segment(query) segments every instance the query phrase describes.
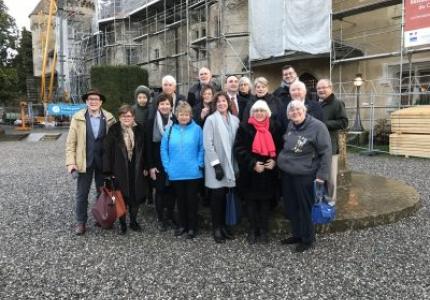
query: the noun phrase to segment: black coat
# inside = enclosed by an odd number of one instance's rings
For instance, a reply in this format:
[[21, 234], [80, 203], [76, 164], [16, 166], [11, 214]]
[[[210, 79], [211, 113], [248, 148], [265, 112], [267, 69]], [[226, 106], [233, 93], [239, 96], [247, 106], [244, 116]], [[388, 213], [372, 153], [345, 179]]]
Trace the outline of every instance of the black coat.
[[278, 127], [282, 127], [284, 123], [284, 119], [286, 118], [286, 108], [278, 98], [273, 95], [268, 93], [263, 97], [260, 98], [256, 96], [252, 97], [245, 108], [243, 112], [243, 119], [242, 121], [246, 123], [248, 119], [250, 116], [250, 110], [253, 104], [258, 100], [264, 100], [268, 105], [271, 111], [271, 119], [276, 122]]
[[[190, 87], [190, 88], [188, 92], [187, 99], [188, 103], [193, 107], [199, 103], [201, 102], [201, 98], [200, 94], [202, 86], [200, 82], [199, 82]], [[214, 79], [212, 79], [211, 84], [215, 91], [216, 92], [221, 91], [221, 89]]]
[[[263, 157], [260, 155], [252, 153], [252, 145], [256, 132], [254, 126], [246, 122], [242, 122], [237, 132], [234, 147], [234, 153], [239, 165], [239, 169], [240, 173], [238, 186], [240, 194], [246, 198], [250, 198], [269, 199], [274, 198], [277, 193], [278, 177], [278, 172], [276, 167], [272, 170], [266, 170], [261, 173], [254, 172], [254, 167], [257, 161], [266, 162], [271, 157]], [[279, 130], [279, 128], [274, 120], [270, 120], [269, 132], [270, 131], [275, 144], [277, 154], [279, 153], [282, 147], [282, 134]], [[276, 156], [274, 159], [276, 162]]]
[[246, 95], [239, 92], [237, 96], [237, 98], [239, 109], [239, 114], [238, 116], [240, 121], [243, 121], [243, 118], [244, 112], [249, 102], [250, 103], [254, 103], [255, 101], [255, 96], [250, 93]]
[[210, 111], [203, 120], [202, 118], [201, 120], [201, 114], [203, 107], [203, 106], [202, 102], [198, 102], [193, 108], [193, 118], [196, 123], [203, 128], [205, 122], [207, 117], [210, 115]]
[[339, 100], [332, 94], [326, 99], [320, 103], [323, 111], [324, 119], [323, 121], [326, 125], [329, 131], [331, 139], [332, 145], [332, 150], [333, 154], [338, 154], [339, 151], [338, 146], [338, 131], [347, 129], [348, 125], [348, 118], [346, 113], [345, 106], [344, 102]]
[[[146, 136], [145, 131], [143, 126], [139, 124], [133, 128], [135, 143], [133, 158], [133, 162], [134, 170], [129, 170], [129, 162], [126, 148], [123, 137], [120, 121], [111, 127], [104, 141], [103, 169], [103, 173], [113, 175], [117, 178], [120, 190], [129, 202], [139, 203], [143, 201], [147, 192], [147, 187], [143, 172], [148, 169], [147, 162], [147, 154], [145, 150]], [[134, 188], [134, 199], [130, 198], [133, 192], [130, 188]], [[134, 182], [130, 182], [130, 177], [134, 177]]]
[[291, 100], [291, 96], [289, 91], [289, 87], [285, 86], [286, 87], [279, 86], [273, 93], [273, 95], [277, 97], [282, 103], [286, 108]]
[[157, 178], [154, 182], [154, 186], [157, 191], [163, 191], [166, 187], [167, 180], [167, 176], [162, 165], [160, 150], [161, 145], [161, 141], [157, 142], [153, 142], [153, 130], [155, 121], [156, 113], [156, 109], [150, 116], [147, 123], [147, 126], [145, 127], [147, 139], [146, 147], [146, 151], [148, 155], [148, 169], [157, 168], [161, 172], [157, 174]]

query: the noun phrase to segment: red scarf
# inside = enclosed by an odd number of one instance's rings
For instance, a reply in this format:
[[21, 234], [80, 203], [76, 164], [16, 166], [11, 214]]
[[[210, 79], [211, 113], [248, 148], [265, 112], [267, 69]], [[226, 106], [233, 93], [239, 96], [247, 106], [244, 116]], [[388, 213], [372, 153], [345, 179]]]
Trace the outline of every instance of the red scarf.
[[256, 130], [256, 134], [252, 146], [252, 152], [261, 155], [261, 156], [276, 157], [276, 150], [272, 135], [269, 130], [269, 118], [267, 118], [263, 121], [257, 121], [253, 116], [248, 119], [249, 124], [253, 125]]

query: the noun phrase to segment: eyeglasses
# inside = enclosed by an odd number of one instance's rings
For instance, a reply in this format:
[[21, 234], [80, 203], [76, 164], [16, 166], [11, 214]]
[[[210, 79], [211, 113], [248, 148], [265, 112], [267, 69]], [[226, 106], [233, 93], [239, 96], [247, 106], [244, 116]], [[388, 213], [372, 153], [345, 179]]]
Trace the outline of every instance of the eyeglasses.
[[89, 97], [88, 96], [87, 101], [101, 101], [101, 99], [97, 97]]
[[254, 112], [266, 112], [266, 110], [262, 109], [255, 109]]
[[132, 115], [121, 115], [120, 118], [127, 119], [135, 117]]

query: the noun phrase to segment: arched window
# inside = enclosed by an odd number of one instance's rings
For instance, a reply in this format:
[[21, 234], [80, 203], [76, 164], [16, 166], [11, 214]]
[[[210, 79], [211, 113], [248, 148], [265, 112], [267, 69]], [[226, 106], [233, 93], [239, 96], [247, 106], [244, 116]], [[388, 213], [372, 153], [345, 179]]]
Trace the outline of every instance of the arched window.
[[317, 83], [318, 81], [312, 74], [305, 72], [299, 76], [299, 80], [303, 82], [306, 86], [307, 90], [307, 97], [310, 99], [317, 99], [316, 88]]

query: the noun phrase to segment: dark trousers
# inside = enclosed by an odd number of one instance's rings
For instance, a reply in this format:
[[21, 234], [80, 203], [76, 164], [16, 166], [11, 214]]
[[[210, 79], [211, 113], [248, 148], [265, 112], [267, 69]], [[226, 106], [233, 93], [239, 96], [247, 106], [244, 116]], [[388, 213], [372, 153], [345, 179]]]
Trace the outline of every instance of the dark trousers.
[[198, 195], [199, 190], [200, 178], [195, 180], [183, 180], [171, 181], [174, 187], [176, 193], [179, 218], [179, 225], [187, 230], [192, 230], [196, 231], [197, 229]]
[[157, 215], [157, 218], [159, 222], [163, 222], [167, 220], [171, 220], [174, 221], [174, 214], [175, 198], [175, 194], [173, 188], [174, 187], [168, 186], [162, 190], [156, 189], [155, 207]]
[[303, 243], [313, 243], [315, 239], [315, 233], [314, 224], [312, 223], [311, 212], [314, 200], [313, 182], [316, 176], [310, 175], [290, 175], [283, 172], [282, 177], [283, 196], [284, 206], [287, 216], [291, 222], [293, 236], [301, 239]]
[[[130, 201], [130, 199], [125, 197], [124, 196], [124, 200], [127, 206], [129, 215], [129, 222], [132, 223], [137, 223], [137, 216], [139, 208], [139, 204], [134, 201]], [[126, 224], [126, 215], [125, 215], [119, 219], [120, 223]]]
[[227, 188], [220, 188], [216, 189], [210, 189], [210, 201], [212, 221], [213, 229], [221, 228], [225, 227], [226, 204], [226, 198]]
[[77, 180], [76, 203], [76, 222], [79, 224], [86, 224], [88, 217], [87, 213], [88, 207], [88, 196], [94, 176], [96, 186], [97, 194], [97, 198], [100, 194], [100, 187], [103, 186], [103, 179], [104, 177], [101, 170], [98, 169], [94, 166], [90, 166], [92, 167], [87, 168], [86, 173], [79, 173]]
[[260, 231], [267, 233], [269, 224], [270, 210], [272, 204], [272, 200], [268, 198], [263, 198], [249, 197], [246, 199], [246, 203], [248, 211], [248, 218], [250, 225], [250, 229], [257, 233]]

